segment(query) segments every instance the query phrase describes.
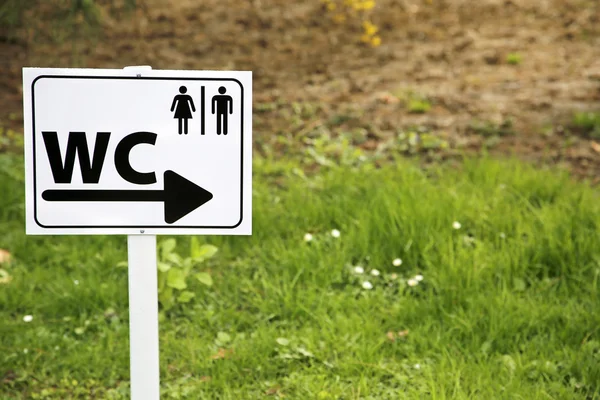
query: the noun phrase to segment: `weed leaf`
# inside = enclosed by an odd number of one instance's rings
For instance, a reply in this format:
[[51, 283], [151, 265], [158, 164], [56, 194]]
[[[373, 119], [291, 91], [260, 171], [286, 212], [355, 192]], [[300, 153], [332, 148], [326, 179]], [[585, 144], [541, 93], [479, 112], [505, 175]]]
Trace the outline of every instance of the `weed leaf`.
[[183, 271], [179, 269], [173, 268], [168, 271], [167, 280], [167, 285], [172, 288], [180, 290], [187, 288], [185, 280], [185, 276]]
[[210, 287], [213, 285], [213, 281], [211, 275], [208, 273], [204, 272], [200, 272], [195, 275], [199, 282], [209, 287]]

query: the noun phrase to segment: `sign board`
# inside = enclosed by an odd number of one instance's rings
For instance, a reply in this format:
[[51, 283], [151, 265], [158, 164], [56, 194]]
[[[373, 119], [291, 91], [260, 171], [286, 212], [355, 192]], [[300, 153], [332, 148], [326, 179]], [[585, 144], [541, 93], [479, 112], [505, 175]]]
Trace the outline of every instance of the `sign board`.
[[251, 234], [251, 195], [252, 81], [251, 72], [143, 70], [61, 69], [23, 68], [24, 92], [26, 187], [26, 232], [32, 234]]

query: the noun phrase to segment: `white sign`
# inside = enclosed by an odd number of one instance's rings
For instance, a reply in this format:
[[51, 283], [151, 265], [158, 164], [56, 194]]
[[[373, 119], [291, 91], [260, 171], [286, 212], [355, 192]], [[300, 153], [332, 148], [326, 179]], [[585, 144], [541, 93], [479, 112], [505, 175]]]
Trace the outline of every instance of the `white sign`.
[[23, 68], [24, 96], [27, 234], [251, 234], [251, 194], [252, 83], [251, 72], [141, 70], [56, 69]]

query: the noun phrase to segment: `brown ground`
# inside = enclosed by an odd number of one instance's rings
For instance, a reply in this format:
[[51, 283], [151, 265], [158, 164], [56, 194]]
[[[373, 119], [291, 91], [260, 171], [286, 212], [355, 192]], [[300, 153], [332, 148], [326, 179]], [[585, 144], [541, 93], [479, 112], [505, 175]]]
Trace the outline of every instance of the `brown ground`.
[[[565, 163], [578, 175], [600, 182], [600, 140], [569, 129], [574, 111], [600, 110], [600, 0], [379, 0], [371, 19], [380, 27], [383, 44], [375, 49], [359, 43], [360, 29], [357, 23], [333, 24], [318, 0], [144, 0], [142, 8], [133, 13], [110, 13], [106, 7], [99, 39], [52, 40], [48, 21], [35, 14], [26, 18], [28, 29], [18, 40], [0, 43], [0, 125], [22, 130], [20, 72], [22, 66], [121, 68], [128, 65], [151, 65], [156, 69], [238, 69], [254, 71], [255, 131], [257, 151], [283, 137], [303, 144], [307, 137], [351, 131], [353, 141], [370, 152], [399, 141], [397, 133], [413, 129], [448, 143], [449, 149], [417, 150], [449, 154], [486, 148], [492, 153], [512, 154], [541, 163]], [[426, 114], [409, 113], [407, 105], [411, 98], [426, 97], [433, 106]], [[511, 52], [523, 55], [520, 65], [510, 65], [506, 59]]]

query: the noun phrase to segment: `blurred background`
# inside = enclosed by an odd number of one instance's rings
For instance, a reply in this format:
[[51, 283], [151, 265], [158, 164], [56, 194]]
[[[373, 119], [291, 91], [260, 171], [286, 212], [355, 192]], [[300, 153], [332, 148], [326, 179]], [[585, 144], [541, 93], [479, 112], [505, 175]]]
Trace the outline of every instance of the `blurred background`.
[[122, 68], [133, 65], [151, 65], [154, 69], [253, 70], [253, 236], [160, 237], [159, 245], [161, 388], [164, 399], [490, 399], [600, 399], [600, 205], [598, 188], [580, 182], [600, 183], [600, 0], [0, 0], [0, 398], [13, 400], [124, 399], [130, 398], [126, 242], [119, 236], [25, 236], [22, 67]]
[[250, 70], [254, 72], [255, 152], [274, 157], [289, 157], [295, 154], [317, 165], [367, 153], [386, 157], [386, 152], [421, 154], [424, 161], [446, 159], [473, 152], [513, 155], [540, 164], [563, 164], [577, 175], [597, 183], [600, 177], [600, 2], [591, 0], [323, 0], [70, 0], [5, 0], [0, 6], [0, 147], [18, 147], [22, 130], [22, 66], [53, 67], [120, 68], [130, 65], [150, 65], [155, 69], [183, 69]]

